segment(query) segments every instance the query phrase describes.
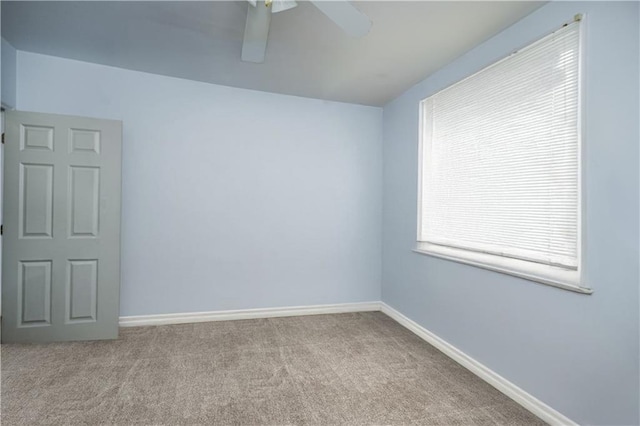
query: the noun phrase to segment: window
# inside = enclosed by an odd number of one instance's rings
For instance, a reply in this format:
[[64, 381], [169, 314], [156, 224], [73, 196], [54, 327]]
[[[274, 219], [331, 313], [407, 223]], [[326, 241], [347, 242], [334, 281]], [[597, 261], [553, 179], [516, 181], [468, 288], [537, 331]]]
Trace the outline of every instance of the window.
[[580, 281], [581, 214], [580, 209], [580, 24], [577, 20], [506, 58], [421, 101], [420, 192], [417, 251], [479, 266], [585, 293], [590, 292]]

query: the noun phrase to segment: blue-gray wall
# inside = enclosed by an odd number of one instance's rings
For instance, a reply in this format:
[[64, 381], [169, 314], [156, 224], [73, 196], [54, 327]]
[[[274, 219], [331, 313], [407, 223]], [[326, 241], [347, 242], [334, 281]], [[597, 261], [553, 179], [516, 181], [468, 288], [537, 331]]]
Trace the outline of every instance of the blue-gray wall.
[[123, 179], [121, 316], [374, 301], [380, 300], [382, 109], [245, 90], [155, 75], [18, 51], [18, 110], [90, 116], [123, 120]]
[[1, 73], [0, 84], [1, 88], [0, 93], [0, 99], [3, 104], [9, 107], [15, 107], [16, 101], [16, 49], [5, 40], [1, 39], [0, 43]]
[[[635, 2], [557, 2], [550, 3], [421, 82], [384, 108], [383, 177], [383, 301], [575, 421], [585, 424], [639, 424], [639, 274], [638, 270], [639, 204], [639, 4]], [[418, 101], [467, 76], [572, 19], [575, 13], [586, 13], [585, 67], [586, 223], [586, 279], [596, 292], [589, 297], [469, 266], [413, 253], [416, 231], [418, 120]]]

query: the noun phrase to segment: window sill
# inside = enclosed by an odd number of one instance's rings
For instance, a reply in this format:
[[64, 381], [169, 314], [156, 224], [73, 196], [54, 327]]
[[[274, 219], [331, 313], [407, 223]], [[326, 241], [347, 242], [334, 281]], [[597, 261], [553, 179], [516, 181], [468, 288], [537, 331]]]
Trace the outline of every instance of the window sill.
[[578, 271], [573, 271], [551, 266], [521, 260], [502, 257], [484, 253], [479, 253], [422, 242], [418, 242], [416, 247], [413, 251], [417, 253], [457, 262], [525, 279], [566, 290], [584, 294], [592, 294], [593, 290], [589, 288], [580, 286], [580, 275]]

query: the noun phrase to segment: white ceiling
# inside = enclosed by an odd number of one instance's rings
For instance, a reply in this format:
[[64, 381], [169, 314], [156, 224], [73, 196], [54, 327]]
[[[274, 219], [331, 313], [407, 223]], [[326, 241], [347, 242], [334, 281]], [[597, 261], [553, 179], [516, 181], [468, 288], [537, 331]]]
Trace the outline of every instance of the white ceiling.
[[17, 49], [159, 74], [231, 86], [323, 99], [378, 106], [385, 104], [428, 75], [541, 6], [544, 2], [508, 1], [486, 2], [429, 1], [393, 1], [353, 2], [357, 7], [371, 18], [373, 26], [369, 35], [359, 39], [350, 38], [311, 4], [303, 1], [294, 9], [273, 15], [266, 58], [263, 64], [241, 63], [240, 55], [248, 2], [197, 1], [193, 2], [152, 1], [132, 2], [2, 1], [2, 36]]

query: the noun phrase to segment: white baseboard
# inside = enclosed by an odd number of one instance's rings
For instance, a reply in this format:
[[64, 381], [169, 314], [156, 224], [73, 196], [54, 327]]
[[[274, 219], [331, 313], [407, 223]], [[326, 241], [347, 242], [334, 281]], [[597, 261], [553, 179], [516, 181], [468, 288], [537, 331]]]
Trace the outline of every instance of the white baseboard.
[[565, 416], [528, 393], [444, 340], [405, 316], [385, 303], [381, 301], [381, 311], [418, 336], [488, 383], [542, 420], [551, 425], [557, 425], [578, 426], [575, 422]]
[[354, 303], [319, 305], [275, 308], [267, 308], [232, 310], [203, 312], [129, 316], [120, 317], [119, 324], [122, 327], [177, 324], [218, 321], [280, 317], [325, 314], [345, 313], [354, 312], [377, 311], [381, 311], [381, 306], [380, 302], [361, 302], [359, 303]]

